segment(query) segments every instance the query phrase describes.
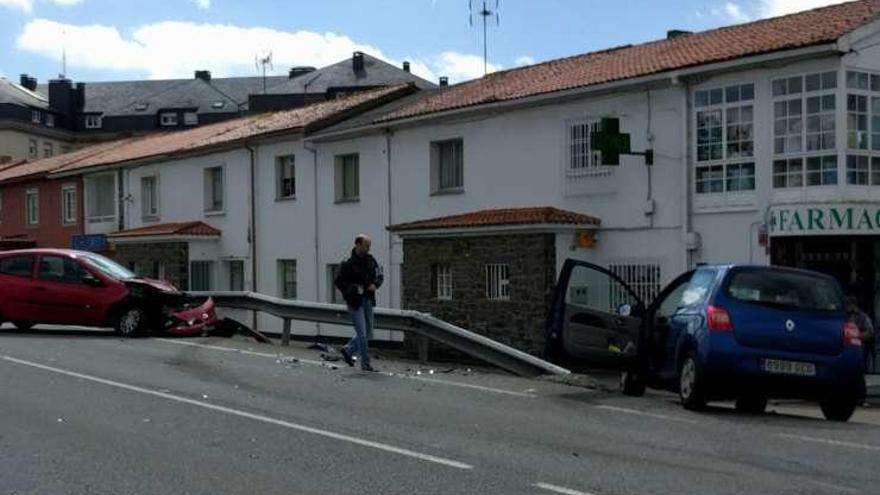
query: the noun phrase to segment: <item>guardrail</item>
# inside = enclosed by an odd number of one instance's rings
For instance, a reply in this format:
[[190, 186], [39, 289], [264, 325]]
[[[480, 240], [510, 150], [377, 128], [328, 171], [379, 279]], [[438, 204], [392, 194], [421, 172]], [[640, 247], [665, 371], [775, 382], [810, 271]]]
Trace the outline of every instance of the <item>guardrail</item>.
[[[536, 376], [549, 374], [562, 375], [570, 374], [568, 370], [511, 347], [446, 322], [427, 314], [414, 311], [374, 307], [375, 328], [401, 331], [423, 336], [521, 376]], [[194, 296], [211, 296], [218, 307], [258, 311], [274, 315], [283, 319], [282, 345], [289, 345], [292, 320], [347, 325], [351, 323], [346, 307], [341, 305], [282, 299], [252, 292], [192, 292]]]

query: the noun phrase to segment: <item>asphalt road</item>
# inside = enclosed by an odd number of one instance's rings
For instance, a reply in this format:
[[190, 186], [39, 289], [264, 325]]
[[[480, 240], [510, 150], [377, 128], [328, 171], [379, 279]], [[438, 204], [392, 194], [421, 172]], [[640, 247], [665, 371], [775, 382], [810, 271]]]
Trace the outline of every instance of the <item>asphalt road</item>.
[[0, 494], [211, 494], [556, 494], [880, 494], [880, 412], [860, 411], [852, 423], [836, 424], [818, 419], [817, 408], [794, 405], [760, 416], [741, 415], [721, 406], [701, 414], [684, 411], [667, 395], [655, 394], [639, 399], [503, 375], [455, 372], [415, 375], [411, 364], [375, 361], [386, 373], [368, 374], [346, 367], [335, 369], [316, 362], [317, 355], [298, 348], [289, 352], [300, 360], [276, 356], [277, 348], [224, 339], [124, 340], [102, 333], [57, 332], [0, 333]]

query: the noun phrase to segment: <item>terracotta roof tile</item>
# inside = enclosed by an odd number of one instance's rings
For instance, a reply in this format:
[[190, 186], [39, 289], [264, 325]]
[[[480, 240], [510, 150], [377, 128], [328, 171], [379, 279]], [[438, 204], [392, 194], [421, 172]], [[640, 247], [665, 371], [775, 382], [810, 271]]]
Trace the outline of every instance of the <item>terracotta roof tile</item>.
[[193, 236], [216, 237], [221, 235], [221, 231], [202, 222], [198, 221], [193, 222], [173, 223], [159, 224], [115, 232], [107, 235], [108, 239], [159, 236]]
[[388, 230], [395, 232], [404, 232], [408, 231], [465, 228], [525, 225], [559, 224], [576, 225], [593, 225], [597, 226], [601, 223], [598, 218], [588, 215], [552, 207], [526, 207], [520, 208], [490, 209], [399, 224], [388, 227]]
[[307, 132], [311, 129], [325, 124], [362, 109], [369, 108], [414, 91], [414, 85], [403, 84], [390, 87], [356, 93], [348, 97], [289, 110], [255, 115], [196, 127], [188, 130], [162, 132], [100, 144], [69, 153], [35, 161], [10, 169], [0, 171], [0, 181], [42, 173], [60, 173], [145, 159], [157, 159], [229, 145], [248, 139], [281, 133]]
[[749, 56], [834, 42], [844, 35], [876, 19], [880, 13], [880, 0], [861, 0], [759, 21], [631, 46], [627, 46], [555, 60], [531, 66], [493, 73], [479, 79], [454, 86], [379, 118], [379, 122], [417, 116], [476, 105], [510, 100], [599, 84]]

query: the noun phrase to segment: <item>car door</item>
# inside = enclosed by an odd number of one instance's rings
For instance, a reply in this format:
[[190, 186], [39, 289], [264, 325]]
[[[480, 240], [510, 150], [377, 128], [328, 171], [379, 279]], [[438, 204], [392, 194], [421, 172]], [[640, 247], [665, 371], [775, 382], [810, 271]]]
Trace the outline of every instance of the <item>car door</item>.
[[33, 288], [34, 276], [34, 262], [35, 256], [31, 254], [10, 254], [0, 258], [0, 317], [7, 321], [35, 321], [34, 317], [40, 314], [39, 308], [33, 305], [30, 300]]
[[567, 357], [574, 358], [580, 364], [596, 367], [622, 367], [637, 356], [644, 305], [632, 289], [613, 273], [599, 266], [581, 261], [567, 260], [560, 275], [549, 323], [548, 344], [557, 346]]
[[46, 308], [45, 317], [40, 320], [47, 323], [91, 326], [100, 324], [103, 286], [96, 282], [92, 284], [87, 282], [99, 280], [76, 260], [66, 255], [40, 255], [35, 286], [41, 303]]

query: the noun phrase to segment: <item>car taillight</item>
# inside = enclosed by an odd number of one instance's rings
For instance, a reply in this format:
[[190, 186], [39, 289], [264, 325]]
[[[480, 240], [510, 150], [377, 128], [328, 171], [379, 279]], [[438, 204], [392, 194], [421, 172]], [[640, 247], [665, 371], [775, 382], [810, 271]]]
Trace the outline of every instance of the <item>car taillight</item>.
[[851, 321], [846, 321], [843, 328], [843, 342], [845, 346], [849, 346], [862, 347], [862, 340], [860, 336], [860, 332], [857, 325]]
[[729, 313], [723, 308], [718, 306], [710, 305], [707, 309], [706, 315], [709, 329], [713, 331], [728, 332], [733, 330], [733, 324]]

